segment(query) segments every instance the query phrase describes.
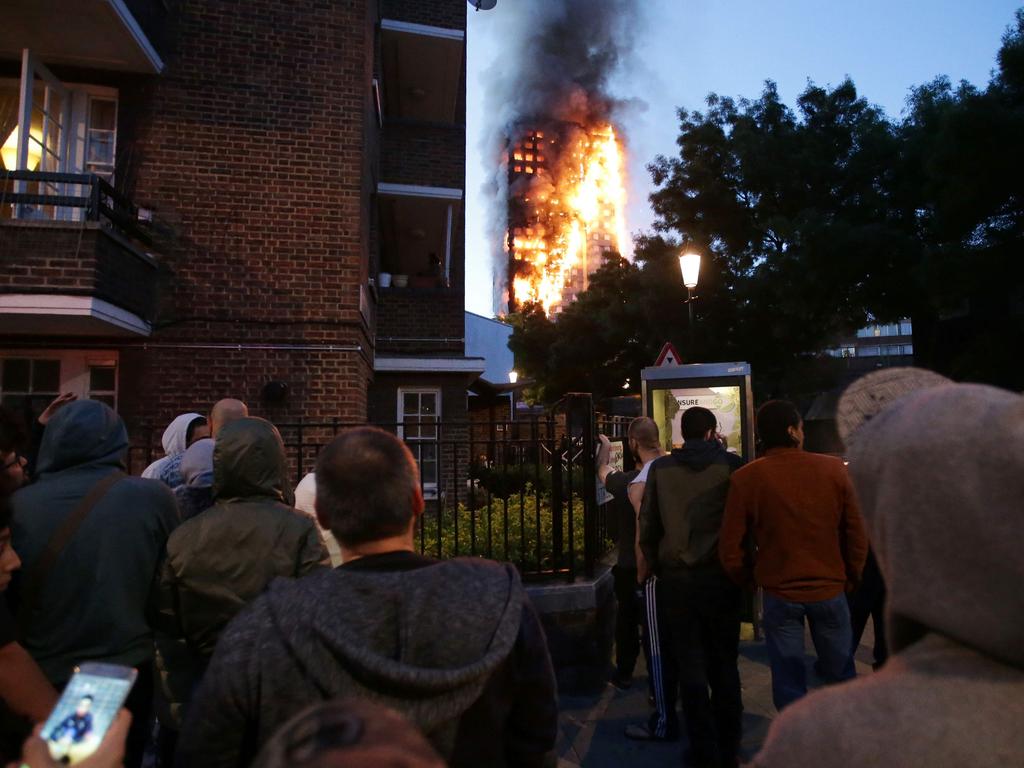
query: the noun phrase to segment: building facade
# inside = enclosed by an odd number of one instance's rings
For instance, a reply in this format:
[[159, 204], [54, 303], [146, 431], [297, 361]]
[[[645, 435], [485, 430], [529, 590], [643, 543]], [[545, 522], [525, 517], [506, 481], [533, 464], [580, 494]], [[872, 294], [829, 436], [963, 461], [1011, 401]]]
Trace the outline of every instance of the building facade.
[[321, 421], [400, 423], [464, 416], [466, 386], [483, 366], [466, 357], [464, 344], [465, 4], [462, 0], [359, 0], [331, 3], [277, 0], [11, 0], [0, 35], [0, 127], [5, 173], [0, 210], [0, 400], [35, 413], [61, 390], [104, 399], [122, 414], [132, 430], [162, 426], [181, 411], [204, 411], [220, 397], [240, 397], [258, 414], [279, 423]]

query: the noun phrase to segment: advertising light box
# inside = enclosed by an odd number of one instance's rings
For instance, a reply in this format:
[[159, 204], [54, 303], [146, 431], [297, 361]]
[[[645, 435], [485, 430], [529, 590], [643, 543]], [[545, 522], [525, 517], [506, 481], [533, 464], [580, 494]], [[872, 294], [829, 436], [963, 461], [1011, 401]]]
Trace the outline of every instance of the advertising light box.
[[651, 417], [658, 425], [662, 444], [665, 450], [681, 447], [683, 443], [680, 423], [682, 414], [687, 408], [698, 406], [706, 408], [714, 413], [718, 422], [718, 431], [728, 450], [750, 461], [754, 455], [753, 408], [749, 363], [729, 363], [674, 365], [646, 368], [641, 372], [644, 415]]

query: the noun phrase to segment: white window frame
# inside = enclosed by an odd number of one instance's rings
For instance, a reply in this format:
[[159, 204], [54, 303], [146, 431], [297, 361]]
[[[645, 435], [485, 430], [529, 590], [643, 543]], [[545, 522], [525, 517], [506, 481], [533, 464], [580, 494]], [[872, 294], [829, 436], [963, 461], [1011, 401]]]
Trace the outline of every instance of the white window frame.
[[[87, 173], [87, 155], [89, 135], [89, 113], [91, 101], [97, 99], [113, 101], [115, 105], [114, 148], [113, 153], [114, 167], [108, 181], [113, 187], [116, 182], [116, 167], [118, 148], [118, 125], [120, 113], [120, 97], [118, 88], [82, 83], [63, 83], [56, 79], [34, 55], [26, 51], [23, 55], [23, 72], [28, 71], [29, 75], [16, 78], [0, 78], [0, 82], [18, 87], [19, 93], [19, 142], [17, 168], [27, 163], [27, 140], [23, 141], [20, 127], [25, 118], [25, 101], [28, 97], [29, 121], [31, 114], [31, 90], [26, 90], [26, 83], [34, 87], [34, 77], [38, 73], [52, 89], [60, 86], [64, 100], [63, 115], [63, 128], [60, 173]], [[77, 208], [59, 208], [54, 219], [80, 221], [85, 211]], [[68, 195], [79, 196], [88, 194], [81, 185], [62, 185], [56, 190]], [[14, 191], [26, 191], [27, 182], [16, 182]], [[1, 143], [7, 137], [0, 137]]]
[[[437, 498], [440, 469], [441, 448], [439, 437], [439, 427], [442, 413], [441, 389], [434, 387], [399, 387], [397, 391], [396, 406], [397, 436], [403, 440], [413, 453], [420, 471], [420, 480], [425, 498]], [[434, 394], [436, 406], [435, 424], [434, 438], [412, 437], [406, 437], [404, 424], [405, 424], [404, 398], [405, 394]], [[435, 475], [432, 479], [424, 477], [420, 465], [420, 456], [418, 451], [413, 449], [416, 444], [432, 443], [435, 447]]]
[[[90, 392], [90, 366], [114, 366], [115, 372], [114, 409], [117, 410], [119, 403], [120, 373], [119, 354], [114, 350], [84, 350], [62, 349], [44, 350], [0, 349], [0, 361], [13, 358], [28, 359], [60, 360], [59, 393], [71, 392], [81, 399], [88, 399]], [[109, 394], [106, 390], [100, 394]]]

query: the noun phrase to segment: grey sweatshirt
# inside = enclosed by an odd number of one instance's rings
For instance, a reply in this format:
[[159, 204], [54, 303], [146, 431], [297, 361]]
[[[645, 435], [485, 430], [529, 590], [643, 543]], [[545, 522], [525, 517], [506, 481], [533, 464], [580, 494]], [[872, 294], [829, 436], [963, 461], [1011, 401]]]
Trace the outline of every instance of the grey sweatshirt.
[[452, 765], [537, 765], [554, 745], [557, 723], [554, 677], [543, 633], [513, 567], [475, 558], [436, 562], [406, 552], [369, 557], [297, 580], [280, 579], [227, 627], [186, 720], [179, 746], [179, 765], [192, 768], [245, 765], [279, 725], [312, 702], [353, 695], [368, 698], [400, 711], [419, 727]]

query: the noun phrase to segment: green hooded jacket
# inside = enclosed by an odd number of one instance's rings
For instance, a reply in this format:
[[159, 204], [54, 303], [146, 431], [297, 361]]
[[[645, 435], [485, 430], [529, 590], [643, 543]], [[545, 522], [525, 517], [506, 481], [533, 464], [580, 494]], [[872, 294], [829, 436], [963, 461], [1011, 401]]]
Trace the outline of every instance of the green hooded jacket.
[[[285, 503], [290, 497], [286, 461], [280, 435], [270, 422], [256, 418], [244, 418], [226, 425], [217, 437], [213, 455], [213, 506], [179, 526], [167, 542], [167, 555], [161, 575], [159, 602], [162, 631], [185, 642], [196, 669], [201, 670], [212, 654], [222, 630], [242, 608], [260, 594], [275, 577], [300, 577], [328, 560], [319, 532], [311, 519]], [[171, 653], [164, 659], [171, 681], [164, 681], [173, 693], [171, 699], [186, 700], [193, 672], [178, 669]], [[187, 682], [174, 683], [175, 673], [184, 671]]]

